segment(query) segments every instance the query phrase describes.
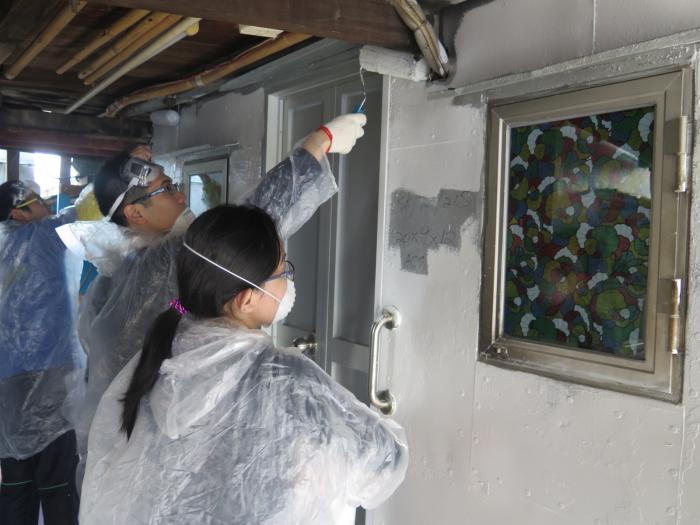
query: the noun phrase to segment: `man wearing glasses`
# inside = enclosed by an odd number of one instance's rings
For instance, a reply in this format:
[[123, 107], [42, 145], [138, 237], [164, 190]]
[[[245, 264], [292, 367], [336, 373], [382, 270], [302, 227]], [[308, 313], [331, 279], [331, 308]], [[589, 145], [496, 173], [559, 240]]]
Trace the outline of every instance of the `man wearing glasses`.
[[53, 217], [40, 196], [22, 181], [9, 181], [0, 186], [0, 354], [0, 523], [7, 525], [37, 524], [40, 505], [46, 525], [77, 524], [78, 498], [75, 483], [75, 471], [78, 460], [73, 416], [84, 386], [85, 359], [76, 334], [74, 321], [81, 262], [67, 253], [54, 228], [76, 220], [73, 207]]
[[[80, 450], [86, 450], [87, 434], [101, 396], [117, 374], [142, 347], [148, 329], [177, 293], [175, 256], [182, 247], [182, 236], [196, 216], [187, 208], [185, 195], [174, 185], [161, 166], [151, 163], [150, 150], [144, 149], [108, 163], [95, 176], [95, 195], [103, 213], [113, 223], [123, 227], [119, 236], [102, 228], [102, 234], [88, 233], [77, 226], [62, 228], [60, 233], [66, 244], [96, 265], [101, 275], [89, 289], [81, 306], [78, 329], [83, 346], [88, 355], [87, 405], [79, 434]], [[281, 237], [286, 238], [298, 230], [337, 189], [326, 153], [348, 153], [364, 132], [365, 114], [352, 114], [338, 117], [307, 137], [288, 157], [263, 177], [246, 202], [264, 209], [276, 220]], [[95, 244], [113, 245], [113, 238], [118, 245], [95, 248]], [[99, 253], [99, 257], [91, 259], [90, 253]], [[101, 429], [91, 429], [91, 435]], [[124, 245], [136, 249], [125, 250]]]

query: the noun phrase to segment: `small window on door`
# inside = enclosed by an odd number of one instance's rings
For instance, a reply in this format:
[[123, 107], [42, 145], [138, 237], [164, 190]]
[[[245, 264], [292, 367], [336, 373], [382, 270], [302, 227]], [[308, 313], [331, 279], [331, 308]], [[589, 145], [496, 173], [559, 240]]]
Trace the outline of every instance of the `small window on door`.
[[493, 107], [490, 115], [489, 158], [480, 359], [491, 364], [528, 371], [560, 379], [678, 402], [681, 394], [683, 294], [687, 245], [686, 133], [690, 102], [687, 73], [683, 71], [581, 91]]
[[183, 171], [183, 180], [185, 181], [188, 200], [188, 205], [196, 216], [211, 208], [226, 203], [227, 197], [228, 157], [217, 158], [184, 162]]

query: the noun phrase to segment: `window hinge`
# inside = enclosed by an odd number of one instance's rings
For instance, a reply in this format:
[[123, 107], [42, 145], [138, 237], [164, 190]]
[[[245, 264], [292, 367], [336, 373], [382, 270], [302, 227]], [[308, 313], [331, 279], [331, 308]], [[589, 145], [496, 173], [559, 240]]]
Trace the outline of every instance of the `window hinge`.
[[506, 360], [509, 358], [509, 354], [508, 349], [504, 346], [494, 343], [489, 346], [486, 350], [482, 352], [482, 358], [487, 359], [495, 359]]
[[682, 279], [671, 279], [671, 285], [671, 306], [669, 332], [669, 336], [670, 350], [672, 354], [677, 355], [681, 354], [682, 352], [680, 348], [680, 316], [681, 310], [682, 284]]
[[677, 180], [675, 192], [682, 193], [687, 191], [688, 183], [688, 155], [687, 151], [688, 133], [688, 117], [684, 115], [679, 118], [678, 139], [678, 150], [677, 155], [678, 159], [677, 172]]

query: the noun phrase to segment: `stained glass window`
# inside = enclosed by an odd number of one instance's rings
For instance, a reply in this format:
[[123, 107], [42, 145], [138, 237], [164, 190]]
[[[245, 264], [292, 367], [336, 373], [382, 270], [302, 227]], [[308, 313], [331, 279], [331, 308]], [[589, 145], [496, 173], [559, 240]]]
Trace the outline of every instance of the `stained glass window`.
[[644, 325], [650, 242], [652, 172], [655, 108], [651, 106], [511, 128], [506, 229], [503, 317], [504, 333], [513, 337], [636, 359], [645, 359]]
[[[488, 364], [583, 384], [675, 402], [681, 401], [687, 286], [689, 224], [688, 149], [692, 126], [692, 70], [683, 70], [516, 101], [508, 100], [490, 105], [479, 341], [479, 360]], [[519, 87], [527, 94], [529, 80]]]

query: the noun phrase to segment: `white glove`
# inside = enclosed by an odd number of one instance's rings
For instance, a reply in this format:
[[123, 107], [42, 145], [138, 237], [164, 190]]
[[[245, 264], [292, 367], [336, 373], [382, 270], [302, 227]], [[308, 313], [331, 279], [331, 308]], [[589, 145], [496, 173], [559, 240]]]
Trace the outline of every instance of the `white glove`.
[[367, 121], [366, 115], [361, 113], [354, 113], [338, 116], [320, 128], [329, 136], [331, 143], [326, 153], [337, 153], [346, 154], [350, 152], [358, 139], [364, 135], [364, 131], [363, 127]]

